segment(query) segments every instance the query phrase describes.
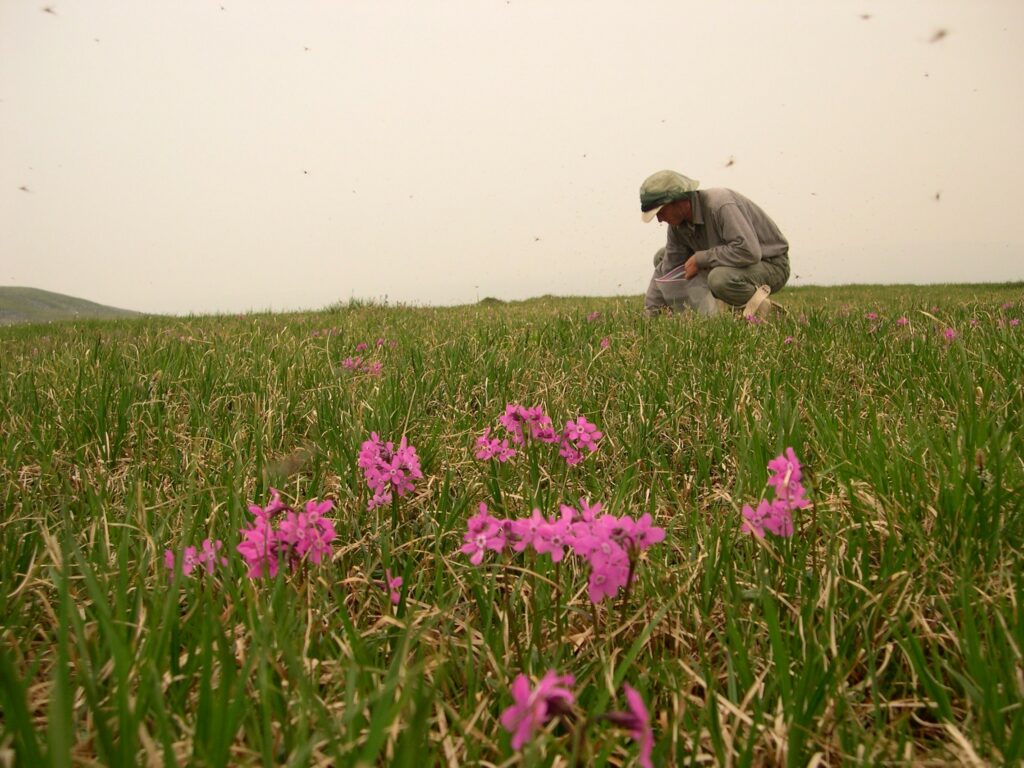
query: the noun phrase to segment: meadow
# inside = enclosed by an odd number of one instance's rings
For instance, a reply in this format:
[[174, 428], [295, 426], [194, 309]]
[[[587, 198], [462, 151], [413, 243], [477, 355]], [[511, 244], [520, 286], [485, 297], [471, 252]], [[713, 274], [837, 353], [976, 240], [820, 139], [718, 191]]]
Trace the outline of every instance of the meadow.
[[[452, 308], [422, 308], [354, 302], [310, 313], [99, 321], [0, 328], [0, 765], [204, 766], [992, 765], [1024, 761], [1024, 545], [1022, 424], [1024, 371], [1024, 284], [959, 286], [798, 288], [780, 295], [788, 314], [757, 325], [738, 318], [643, 317], [640, 298], [553, 298]], [[767, 465], [791, 448], [807, 503], [792, 508], [792, 531], [751, 533], [750, 513], [782, 487]], [[619, 554], [616, 585], [594, 585], [604, 566], [592, 550], [551, 537], [583, 522], [589, 537], [606, 521], [604, 542]], [[258, 556], [273, 536], [272, 557]]]

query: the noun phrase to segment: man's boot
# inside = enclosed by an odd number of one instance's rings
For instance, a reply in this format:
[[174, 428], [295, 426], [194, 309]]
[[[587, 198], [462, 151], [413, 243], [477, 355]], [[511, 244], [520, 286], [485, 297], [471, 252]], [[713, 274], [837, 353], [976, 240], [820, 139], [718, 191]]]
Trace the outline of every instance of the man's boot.
[[742, 313], [743, 317], [755, 317], [761, 319], [765, 319], [770, 315], [772, 308], [772, 303], [769, 297], [772, 289], [767, 285], [761, 285], [755, 291], [753, 295], [744, 307]]

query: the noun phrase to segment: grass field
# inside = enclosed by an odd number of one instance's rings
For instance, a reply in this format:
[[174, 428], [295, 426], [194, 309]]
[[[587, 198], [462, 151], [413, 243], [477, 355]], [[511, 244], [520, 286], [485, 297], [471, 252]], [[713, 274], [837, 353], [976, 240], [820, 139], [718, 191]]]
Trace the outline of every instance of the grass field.
[[[976, 286], [809, 288], [786, 291], [787, 316], [759, 326], [734, 318], [641, 317], [639, 299], [553, 299], [441, 309], [352, 304], [317, 313], [184, 319], [156, 318], [0, 329], [0, 628], [0, 765], [634, 765], [643, 759], [627, 718], [603, 715], [626, 709], [625, 684], [636, 690], [650, 714], [654, 765], [1014, 765], [1024, 760], [1024, 548], [1022, 416], [1024, 409], [1024, 284]], [[560, 562], [536, 549], [487, 551], [478, 566], [460, 549], [482, 502], [495, 518], [557, 517], [562, 504], [581, 510], [580, 498], [638, 522], [647, 513], [666, 538], [630, 555], [628, 585], [594, 603], [588, 586], [598, 566], [569, 551]], [[282, 553], [277, 576], [254, 578], [236, 547], [254, 527], [249, 505], [267, 506], [273, 487], [300, 511], [308, 500], [330, 500], [334, 535], [322, 560]], [[572, 465], [554, 444], [528, 439], [507, 462], [476, 459], [478, 437], [510, 438], [499, 422], [508, 405], [541, 406], [557, 430], [582, 415], [604, 435]], [[791, 446], [800, 459], [810, 507], [794, 512], [792, 537], [744, 534], [742, 508], [772, 497], [767, 463]], [[412, 491], [375, 507], [358, 456], [370, 435], [415, 446], [422, 471]], [[517, 750], [501, 719], [520, 673], [535, 685], [550, 669], [574, 679]], [[207, 539], [224, 541], [216, 569], [173, 574], [164, 561]], [[403, 579], [393, 604], [384, 571]]]

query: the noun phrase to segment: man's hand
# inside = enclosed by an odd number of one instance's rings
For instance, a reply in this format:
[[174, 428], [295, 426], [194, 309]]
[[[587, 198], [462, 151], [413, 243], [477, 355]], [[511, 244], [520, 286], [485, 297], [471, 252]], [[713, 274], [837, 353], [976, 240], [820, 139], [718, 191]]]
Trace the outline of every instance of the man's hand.
[[695, 255], [688, 258], [684, 265], [684, 275], [686, 279], [691, 279], [697, 275], [699, 269]]

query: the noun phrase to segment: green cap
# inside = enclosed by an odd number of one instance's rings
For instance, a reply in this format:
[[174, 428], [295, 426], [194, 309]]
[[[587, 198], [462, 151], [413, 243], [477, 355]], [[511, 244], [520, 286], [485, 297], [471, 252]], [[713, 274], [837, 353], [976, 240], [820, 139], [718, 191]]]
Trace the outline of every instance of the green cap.
[[643, 222], [648, 222], [655, 218], [659, 210], [666, 204], [682, 199], [699, 188], [699, 181], [691, 179], [674, 171], [668, 170], [662, 170], [651, 175], [642, 184], [640, 190], [640, 199]]

